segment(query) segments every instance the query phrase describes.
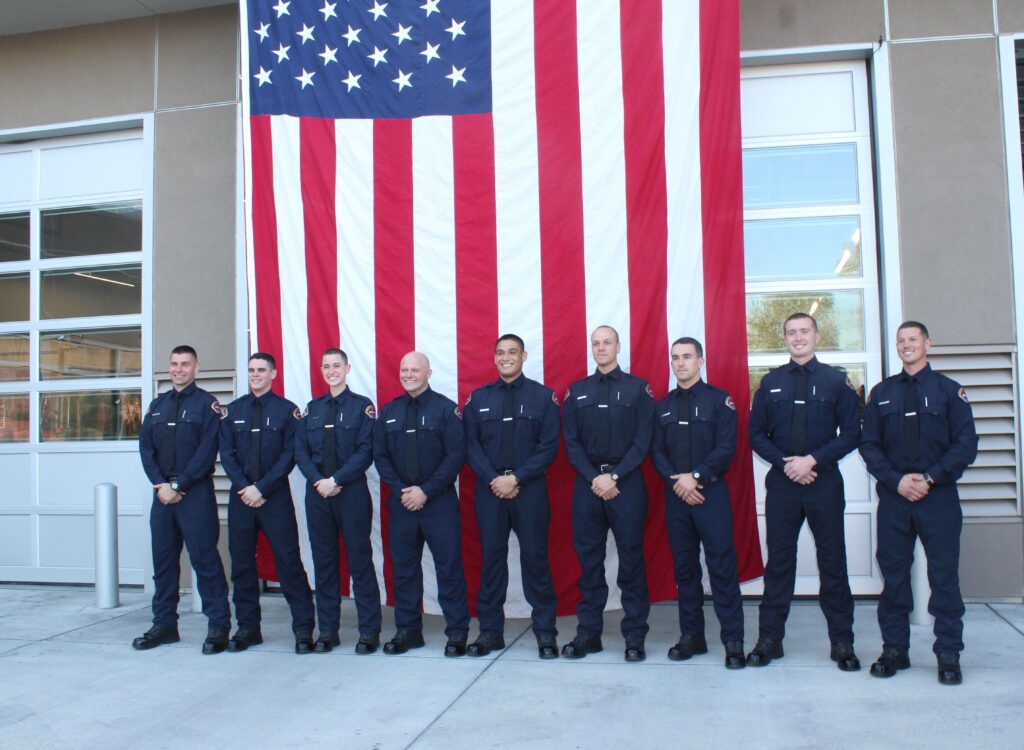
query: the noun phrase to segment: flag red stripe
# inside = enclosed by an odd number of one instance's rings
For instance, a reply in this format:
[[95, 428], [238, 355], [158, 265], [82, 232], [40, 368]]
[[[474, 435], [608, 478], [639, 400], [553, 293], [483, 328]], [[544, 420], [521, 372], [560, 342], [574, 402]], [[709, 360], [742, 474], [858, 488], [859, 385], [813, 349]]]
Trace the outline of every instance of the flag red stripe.
[[[403, 392], [398, 377], [400, 358], [415, 347], [415, 304], [413, 217], [412, 124], [410, 120], [375, 120], [373, 126], [374, 200], [374, 253], [377, 404], [381, 406]], [[393, 603], [393, 571], [388, 542], [387, 488], [382, 482], [380, 507], [385, 580], [389, 605]]]
[[[666, 317], [668, 227], [666, 182], [664, 81], [660, 0], [638, 0], [620, 8], [620, 29], [622, 60], [628, 279], [630, 304], [630, 371], [651, 383], [657, 397], [664, 395], [668, 335]], [[643, 467], [649, 495], [649, 507], [644, 544], [651, 601], [673, 599], [676, 595], [672, 562], [664, 520], [664, 497], [662, 483], [648, 460]]]
[[739, 0], [702, 0], [700, 10], [700, 141], [705, 309], [705, 330], [709, 380], [733, 395], [739, 418], [737, 453], [727, 477], [733, 505], [734, 531], [740, 580], [747, 580], [761, 576], [763, 569], [757, 525], [752, 462], [748, 433], [750, 395], [748, 373], [742, 209], [742, 143], [740, 125]]
[[[541, 262], [544, 369], [544, 382], [561, 396], [569, 385], [586, 374], [588, 366], [585, 293], [582, 157], [578, 76], [576, 4], [559, 0], [535, 0], [534, 15], [535, 83], [538, 152], [538, 174]], [[571, 498], [574, 473], [561, 446], [558, 457], [548, 473], [551, 514], [549, 555], [554, 586], [559, 599], [559, 614], [572, 614], [580, 597], [576, 586], [581, 570], [571, 543]]]
[[252, 187], [252, 238], [254, 270], [258, 290], [256, 310], [258, 349], [275, 357], [279, 364], [278, 376], [272, 383], [274, 391], [280, 395], [284, 395], [284, 378], [281, 309], [281, 295], [277, 238], [277, 225], [273, 178], [272, 138], [269, 116], [250, 117]]
[[307, 292], [307, 321], [311, 394], [316, 397], [327, 390], [320, 372], [320, 355], [325, 349], [338, 346], [337, 252], [337, 234], [335, 212], [336, 157], [333, 121], [319, 118], [301, 118], [300, 123], [300, 165], [305, 251]]
[[[458, 402], [464, 404], [471, 391], [494, 378], [493, 345], [498, 332], [497, 233], [495, 196], [495, 168], [493, 123], [491, 114], [455, 116], [453, 122], [457, 353]], [[474, 476], [467, 463], [460, 473], [460, 491], [463, 556], [471, 609], [474, 613], [482, 562], [480, 545], [474, 510]]]

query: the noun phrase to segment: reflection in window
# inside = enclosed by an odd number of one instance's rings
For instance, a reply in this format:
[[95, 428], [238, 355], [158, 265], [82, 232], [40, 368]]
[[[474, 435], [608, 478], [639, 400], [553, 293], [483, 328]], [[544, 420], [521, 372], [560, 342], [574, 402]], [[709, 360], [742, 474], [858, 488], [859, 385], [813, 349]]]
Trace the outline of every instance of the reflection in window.
[[29, 276], [26, 272], [22, 274], [10, 274], [0, 276], [0, 322], [28, 321], [29, 317], [30, 305], [29, 301], [30, 289]]
[[0, 443], [9, 442], [27, 442], [29, 438], [29, 394], [0, 394]]
[[141, 328], [124, 329], [93, 329], [46, 333], [40, 335], [41, 362], [40, 375], [43, 380], [74, 378], [127, 377], [141, 375]]
[[819, 351], [863, 351], [865, 347], [863, 291], [813, 291], [747, 294], [747, 314], [748, 348], [751, 353], [782, 353], [786, 352], [782, 331], [783, 321], [791, 314], [801, 312], [809, 314], [817, 320], [820, 336]]
[[112, 315], [135, 314], [141, 312], [141, 269], [139, 265], [123, 266], [42, 272], [41, 277], [41, 319], [47, 319]]
[[141, 390], [107, 391], [53, 392], [40, 394], [40, 437], [42, 441], [97, 441], [137, 439], [142, 421]]
[[0, 381], [29, 380], [30, 339], [28, 333], [13, 333], [11, 334], [0, 334]]
[[28, 212], [15, 214], [0, 215], [0, 262], [25, 261], [30, 260], [30, 221]]
[[820, 205], [855, 204], [859, 202], [856, 145], [851, 143], [774, 148], [749, 148], [743, 150], [743, 192], [745, 209], [773, 208]]
[[[845, 371], [856, 391], [862, 407], [865, 401], [866, 393], [867, 366], [863, 363], [845, 364], [833, 364], [836, 368]], [[775, 366], [751, 366], [749, 370], [749, 378], [751, 397], [755, 393], [763, 378]]]
[[761, 281], [862, 276], [861, 230], [858, 216], [809, 217], [763, 220], [747, 220], [744, 225], [744, 238], [746, 274], [747, 281]]
[[101, 206], [86, 206], [45, 211], [41, 212], [41, 224], [40, 251], [42, 259], [73, 257], [85, 255], [141, 251], [142, 244], [141, 201]]

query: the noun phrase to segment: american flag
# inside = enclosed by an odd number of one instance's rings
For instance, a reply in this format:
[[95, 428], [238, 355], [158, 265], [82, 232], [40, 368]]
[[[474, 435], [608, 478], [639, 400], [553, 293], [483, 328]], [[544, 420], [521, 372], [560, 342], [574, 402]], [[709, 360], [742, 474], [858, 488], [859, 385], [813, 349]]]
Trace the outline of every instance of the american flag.
[[[396, 370], [404, 352], [419, 348], [432, 359], [432, 388], [463, 403], [473, 389], [494, 379], [493, 342], [499, 333], [517, 332], [527, 343], [526, 373], [560, 393], [591, 370], [588, 333], [600, 323], [622, 332], [621, 365], [650, 382], [659, 398], [674, 385], [668, 363], [669, 342], [684, 334], [705, 340], [708, 379], [733, 394], [740, 416], [740, 447], [730, 475], [741, 579], [762, 574], [746, 423], [749, 410], [742, 234], [738, 0], [243, 0], [242, 10], [247, 241], [251, 346], [279, 357], [278, 387], [300, 405], [323, 391], [319, 353], [340, 343], [353, 363], [348, 385], [382, 404], [401, 393]], [[574, 610], [579, 565], [571, 544], [571, 470], [562, 452], [549, 473], [552, 513], [550, 555], [561, 614]], [[655, 601], [675, 598], [673, 571], [664, 525], [662, 486], [648, 466], [650, 505], [646, 544], [651, 594]], [[469, 468], [460, 477], [466, 570], [472, 602], [481, 570]], [[386, 506], [380, 502], [374, 542], [379, 574], [390, 599]], [[511, 616], [529, 612], [514, 584], [506, 608]], [[424, 564], [428, 611], [436, 611], [430, 559]]]

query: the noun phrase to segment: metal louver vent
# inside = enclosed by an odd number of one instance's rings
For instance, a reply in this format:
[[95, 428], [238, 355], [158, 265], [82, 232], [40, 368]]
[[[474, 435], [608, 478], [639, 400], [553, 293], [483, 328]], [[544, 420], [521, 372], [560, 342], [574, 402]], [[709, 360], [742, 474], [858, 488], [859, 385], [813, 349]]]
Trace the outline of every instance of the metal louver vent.
[[[220, 403], [226, 405], [235, 399], [235, 374], [230, 371], [201, 371], [197, 379], [196, 384], [216, 397]], [[214, 484], [218, 505], [226, 508], [230, 489], [230, 482], [223, 470], [218, 456], [214, 477]], [[164, 373], [159, 373], [155, 382], [156, 389], [154, 395], [170, 388], [171, 384], [168, 375]]]
[[971, 403], [979, 438], [978, 457], [959, 482], [960, 495], [966, 516], [999, 516], [1018, 513], [1020, 480], [1017, 458], [1019, 454], [1017, 401], [1015, 369], [1015, 353], [1012, 347], [935, 347], [931, 349], [929, 356], [932, 367], [959, 382], [966, 388]]

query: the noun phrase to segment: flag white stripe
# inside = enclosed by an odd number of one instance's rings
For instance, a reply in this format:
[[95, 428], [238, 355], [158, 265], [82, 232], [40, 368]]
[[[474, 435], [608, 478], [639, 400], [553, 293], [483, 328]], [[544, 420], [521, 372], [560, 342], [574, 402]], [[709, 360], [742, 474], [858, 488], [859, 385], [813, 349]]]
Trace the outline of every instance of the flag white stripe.
[[[668, 233], [667, 275], [669, 286], [667, 301], [667, 328], [670, 342], [683, 335], [693, 336], [704, 343], [703, 239], [701, 200], [700, 131], [699, 112], [700, 84], [700, 0], [672, 0], [663, 4], [663, 40], [665, 87], [666, 178], [667, 183]], [[666, 374], [670, 387], [674, 387], [674, 379], [670, 372]]]
[[624, 145], [624, 121], [619, 3], [615, 0], [590, 0], [577, 4], [577, 40], [582, 166], [582, 181], [586, 282], [586, 309], [588, 333], [600, 324], [610, 324], [620, 332], [622, 349], [618, 360], [624, 369], [629, 369], [630, 315], [628, 273]]
[[492, 58], [493, 124], [495, 147], [495, 193], [497, 236], [498, 326], [501, 333], [512, 332], [524, 337], [529, 356], [524, 368], [528, 377], [543, 381], [543, 333], [540, 231], [533, 16], [533, 4], [522, 0], [496, 0], [492, 4]]

